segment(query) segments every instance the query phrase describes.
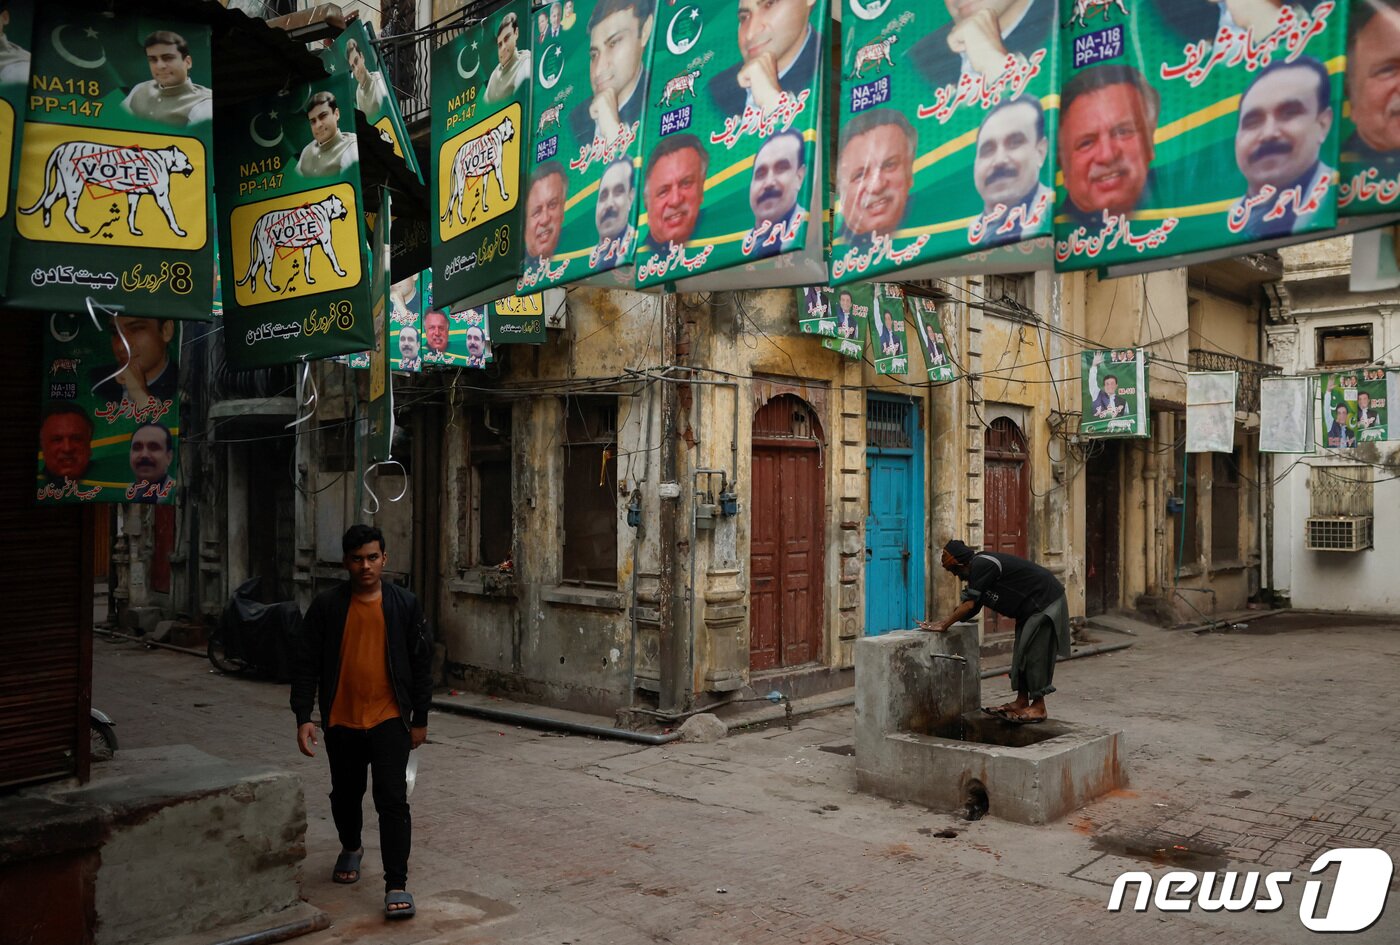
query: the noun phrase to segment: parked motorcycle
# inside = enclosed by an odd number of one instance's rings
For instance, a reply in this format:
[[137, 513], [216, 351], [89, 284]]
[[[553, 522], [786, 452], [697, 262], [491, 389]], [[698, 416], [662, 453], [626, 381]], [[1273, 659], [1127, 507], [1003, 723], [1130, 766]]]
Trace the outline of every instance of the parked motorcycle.
[[223, 674], [249, 672], [284, 683], [289, 679], [292, 653], [301, 624], [301, 613], [296, 604], [289, 601], [266, 603], [260, 602], [261, 578], [255, 577], [241, 584], [234, 592], [209, 637], [207, 654], [211, 664]]
[[116, 723], [104, 712], [96, 708], [90, 708], [90, 756], [93, 761], [106, 761], [112, 758], [118, 747], [117, 738], [114, 729]]

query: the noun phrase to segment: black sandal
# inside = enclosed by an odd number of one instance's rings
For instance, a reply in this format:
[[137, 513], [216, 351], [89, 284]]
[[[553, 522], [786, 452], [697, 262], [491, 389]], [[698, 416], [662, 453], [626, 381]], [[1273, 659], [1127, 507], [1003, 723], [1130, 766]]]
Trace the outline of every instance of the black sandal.
[[[342, 852], [337, 859], [332, 874], [332, 882], [339, 884], [354, 884], [360, 879], [360, 866], [364, 851], [362, 846], [357, 852]], [[352, 872], [355, 876], [350, 879], [341, 878], [341, 874], [347, 874]]]
[[[405, 890], [391, 890], [386, 892], [385, 899], [385, 915], [387, 919], [405, 919], [414, 916], [416, 909], [412, 895]], [[396, 905], [401, 906], [400, 908], [390, 908]]]

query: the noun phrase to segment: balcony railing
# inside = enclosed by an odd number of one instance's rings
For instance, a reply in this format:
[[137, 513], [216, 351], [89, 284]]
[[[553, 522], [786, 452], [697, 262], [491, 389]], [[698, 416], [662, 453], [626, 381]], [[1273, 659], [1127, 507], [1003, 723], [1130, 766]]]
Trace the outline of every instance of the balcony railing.
[[399, 100], [401, 113], [412, 134], [414, 124], [427, 118], [430, 110], [430, 64], [432, 51], [458, 37], [467, 24], [482, 17], [503, 0], [476, 0], [432, 23], [411, 31], [380, 37], [374, 42], [379, 51], [384, 71]]
[[1238, 377], [1236, 410], [1245, 413], [1258, 413], [1260, 401], [1260, 379], [1265, 376], [1283, 373], [1279, 367], [1220, 352], [1201, 349], [1191, 349], [1189, 353], [1189, 365], [1192, 370], [1205, 371], [1237, 371]]

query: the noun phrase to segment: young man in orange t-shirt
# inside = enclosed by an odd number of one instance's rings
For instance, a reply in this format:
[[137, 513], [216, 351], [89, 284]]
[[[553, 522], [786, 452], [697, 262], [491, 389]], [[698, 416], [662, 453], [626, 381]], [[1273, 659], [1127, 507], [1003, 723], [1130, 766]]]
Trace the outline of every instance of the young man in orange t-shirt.
[[373, 803], [379, 818], [381, 853], [386, 886], [385, 915], [391, 919], [408, 918], [416, 912], [412, 896], [406, 891], [407, 865], [411, 843], [411, 819], [407, 800], [406, 769], [409, 752], [426, 741], [428, 711], [432, 693], [431, 666], [432, 640], [420, 603], [413, 594], [381, 578], [388, 557], [380, 529], [356, 524], [346, 532], [342, 544], [349, 580], [315, 597], [304, 619], [304, 646], [292, 686], [291, 704], [297, 718], [297, 744], [303, 755], [314, 756], [317, 728], [310, 715], [318, 694], [331, 773], [331, 807], [342, 848], [331, 879], [338, 883], [355, 883], [360, 877], [362, 809], [368, 771], [373, 773]]

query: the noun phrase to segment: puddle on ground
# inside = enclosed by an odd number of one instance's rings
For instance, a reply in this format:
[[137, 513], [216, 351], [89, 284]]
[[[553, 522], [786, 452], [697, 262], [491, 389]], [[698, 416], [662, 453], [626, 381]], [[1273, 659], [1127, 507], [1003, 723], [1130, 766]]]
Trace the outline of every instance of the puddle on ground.
[[1018, 748], [1031, 746], [1065, 734], [1067, 730], [1064, 725], [1053, 720], [1029, 725], [1019, 725], [979, 712], [965, 715], [953, 720], [927, 727], [921, 733], [952, 740], [1004, 747]]
[[1158, 837], [1125, 837], [1110, 835], [1100, 835], [1091, 840], [1091, 848], [1101, 853], [1142, 861], [1156, 867], [1183, 867], [1192, 871], [1205, 872], [1222, 870], [1227, 866], [1229, 859], [1224, 848], [1207, 844], [1185, 844], [1170, 842], [1168, 838]]

